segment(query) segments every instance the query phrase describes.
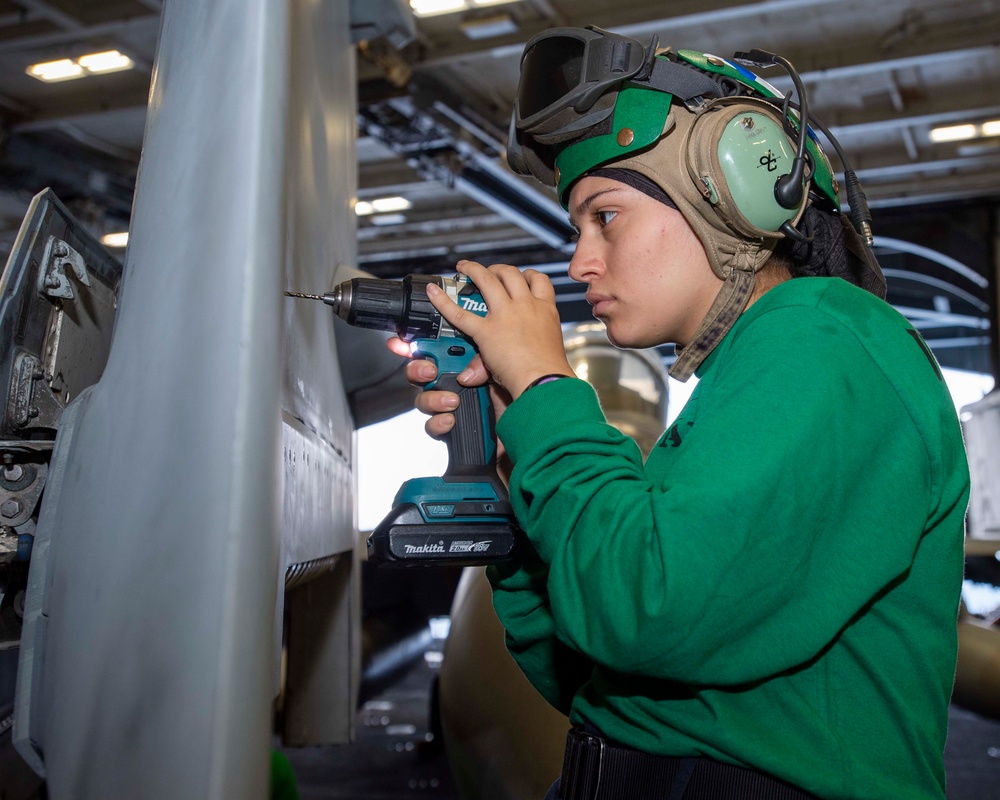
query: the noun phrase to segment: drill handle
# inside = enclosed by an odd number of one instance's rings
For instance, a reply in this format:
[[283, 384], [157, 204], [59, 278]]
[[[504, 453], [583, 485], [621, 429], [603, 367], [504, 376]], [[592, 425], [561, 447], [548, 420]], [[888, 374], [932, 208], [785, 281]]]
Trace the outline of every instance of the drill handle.
[[459, 395], [459, 405], [455, 412], [456, 424], [444, 438], [448, 448], [449, 460], [448, 467], [443, 477], [468, 479], [477, 476], [493, 479], [496, 475], [496, 452], [495, 419], [487, 387], [462, 387], [457, 380], [457, 373], [445, 373], [435, 383], [433, 389], [452, 391]]
[[435, 363], [439, 371], [437, 379], [425, 386], [423, 390], [445, 390], [457, 393], [460, 401], [455, 413], [456, 424], [444, 438], [448, 448], [449, 464], [443, 478], [465, 481], [471, 478], [480, 477], [502, 487], [496, 472], [496, 449], [495, 418], [487, 386], [465, 387], [458, 383], [457, 377], [475, 357], [476, 351], [472, 343], [460, 337], [448, 337], [435, 340], [416, 340], [413, 354], [414, 358], [426, 358]]

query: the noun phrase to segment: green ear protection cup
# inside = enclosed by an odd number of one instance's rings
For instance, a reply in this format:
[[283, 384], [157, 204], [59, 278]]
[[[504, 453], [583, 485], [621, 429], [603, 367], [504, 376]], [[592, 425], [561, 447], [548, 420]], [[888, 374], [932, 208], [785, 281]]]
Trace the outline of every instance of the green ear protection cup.
[[784, 131], [780, 116], [767, 102], [741, 97], [718, 99], [698, 115], [688, 132], [685, 148], [688, 174], [702, 194], [732, 229], [745, 236], [757, 239], [783, 237], [779, 227], [786, 222], [797, 223], [809, 201], [808, 193], [803, 190], [801, 204], [791, 209], [783, 207], [775, 197], [775, 182], [790, 172], [796, 148]]
[[[772, 108], [780, 120], [780, 108], [781, 99], [777, 91], [768, 83], [750, 71], [721, 58], [691, 50], [680, 50], [676, 52], [680, 59], [704, 71], [727, 77], [747, 87], [760, 95], [773, 101]], [[811, 134], [806, 143], [807, 150], [812, 160], [812, 186], [832, 204], [832, 208], [839, 211], [840, 207], [837, 184], [831, 163]], [[792, 125], [798, 128], [798, 119], [792, 119]]]

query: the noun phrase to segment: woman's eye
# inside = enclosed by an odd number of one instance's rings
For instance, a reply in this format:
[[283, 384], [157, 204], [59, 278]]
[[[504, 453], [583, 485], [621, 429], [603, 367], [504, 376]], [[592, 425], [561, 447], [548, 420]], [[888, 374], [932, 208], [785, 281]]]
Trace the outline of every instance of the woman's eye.
[[595, 215], [600, 225], [603, 227], [609, 224], [617, 214], [617, 211], [606, 210], [598, 211]]

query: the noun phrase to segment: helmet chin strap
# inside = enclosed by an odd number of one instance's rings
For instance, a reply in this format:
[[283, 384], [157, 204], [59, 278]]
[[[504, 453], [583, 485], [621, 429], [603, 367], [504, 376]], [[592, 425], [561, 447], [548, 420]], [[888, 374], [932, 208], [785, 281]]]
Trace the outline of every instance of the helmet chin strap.
[[677, 359], [668, 371], [669, 376], [682, 382], [687, 381], [726, 335], [746, 307], [756, 285], [756, 274], [770, 255], [770, 249], [763, 250], [760, 242], [745, 241], [739, 244], [730, 264], [730, 271], [714, 301], [689, 343], [679, 350]]

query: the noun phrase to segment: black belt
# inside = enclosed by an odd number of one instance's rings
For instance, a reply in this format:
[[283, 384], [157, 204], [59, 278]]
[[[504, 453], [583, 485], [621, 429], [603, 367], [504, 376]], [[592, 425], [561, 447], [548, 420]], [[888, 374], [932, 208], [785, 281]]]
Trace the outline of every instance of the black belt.
[[791, 785], [763, 773], [701, 757], [679, 757], [657, 756], [619, 745], [575, 727], [569, 732], [558, 796], [559, 800], [682, 800], [816, 800], [812, 796]]

